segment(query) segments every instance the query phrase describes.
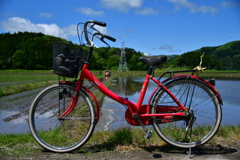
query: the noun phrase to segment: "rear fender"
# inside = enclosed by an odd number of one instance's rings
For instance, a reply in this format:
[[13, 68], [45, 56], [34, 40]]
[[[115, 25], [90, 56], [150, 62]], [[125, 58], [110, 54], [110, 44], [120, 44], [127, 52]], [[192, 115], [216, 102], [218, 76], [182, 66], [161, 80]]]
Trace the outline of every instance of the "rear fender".
[[[162, 82], [163, 85], [175, 79], [183, 78], [187, 79], [188, 78], [195, 79], [203, 83], [209, 87], [214, 93], [217, 97], [220, 103], [223, 104], [223, 102], [219, 92], [217, 90], [210, 82], [197, 76], [186, 74], [181, 74], [179, 75], [173, 76], [169, 78], [168, 78]], [[151, 105], [152, 104], [153, 98], [157, 90], [158, 90], [162, 87], [158, 86], [153, 90], [153, 91], [150, 96], [149, 100], [148, 101], [148, 105]]]

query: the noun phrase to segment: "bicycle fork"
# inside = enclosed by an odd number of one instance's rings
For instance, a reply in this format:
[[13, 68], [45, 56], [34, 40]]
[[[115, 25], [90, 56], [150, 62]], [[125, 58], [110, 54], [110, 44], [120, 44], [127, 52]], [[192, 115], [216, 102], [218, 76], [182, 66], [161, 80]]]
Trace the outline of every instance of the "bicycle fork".
[[71, 113], [75, 107], [78, 101], [78, 93], [75, 93], [73, 97], [72, 96], [72, 100], [68, 107], [65, 111], [65, 112], [60, 115], [60, 117], [61, 117], [65, 116]]

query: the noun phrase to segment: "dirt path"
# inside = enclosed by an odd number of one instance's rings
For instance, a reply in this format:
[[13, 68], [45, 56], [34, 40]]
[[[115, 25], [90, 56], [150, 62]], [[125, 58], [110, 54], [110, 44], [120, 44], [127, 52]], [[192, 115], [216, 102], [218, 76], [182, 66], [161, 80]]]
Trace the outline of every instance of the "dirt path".
[[192, 157], [190, 158], [188, 154], [189, 153], [187, 149], [174, 149], [170, 146], [171, 147], [146, 147], [134, 149], [130, 146], [124, 146], [122, 147], [118, 146], [113, 152], [111, 149], [107, 151], [96, 151], [93, 147], [89, 147], [89, 149], [85, 151], [79, 151], [71, 153], [62, 153], [64, 154], [49, 152], [44, 150], [40, 153], [21, 155], [20, 157], [16, 157], [16, 155], [12, 157], [11, 156], [7, 157], [0, 157], [0, 159], [40, 159], [52, 159], [56, 160], [67, 159], [67, 160], [76, 159], [90, 160], [94, 159], [101, 160], [125, 160], [129, 159], [134, 160], [149, 160], [153, 159], [170, 160], [185, 160], [189, 159], [198, 160], [240, 160], [240, 140], [229, 147], [221, 145], [211, 145], [211, 146], [207, 144], [198, 148], [192, 149]]

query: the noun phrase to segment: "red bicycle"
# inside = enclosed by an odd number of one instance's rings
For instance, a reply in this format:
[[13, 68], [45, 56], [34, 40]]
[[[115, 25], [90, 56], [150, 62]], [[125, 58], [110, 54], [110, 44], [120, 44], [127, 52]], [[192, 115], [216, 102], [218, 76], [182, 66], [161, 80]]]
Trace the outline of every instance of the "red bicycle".
[[[97, 100], [95, 96], [84, 84], [86, 79], [104, 94], [127, 107], [125, 117], [128, 123], [134, 126], [141, 126], [146, 132], [146, 137], [150, 138], [153, 132], [145, 125], [152, 125], [157, 134], [166, 142], [177, 147], [186, 148], [196, 147], [209, 141], [215, 134], [220, 126], [222, 115], [221, 110], [222, 100], [219, 93], [214, 86], [216, 81], [212, 80], [208, 81], [197, 76], [199, 71], [200, 72], [206, 69], [201, 67], [202, 57], [200, 64], [197, 68], [190, 70], [166, 72], [158, 79], [153, 77], [154, 68], [161, 67], [168, 57], [162, 55], [147, 57], [140, 57], [138, 60], [149, 66], [137, 103], [116, 94], [111, 91], [100, 82], [88, 68], [94, 46], [93, 39], [98, 38], [105, 43], [105, 39], [115, 41], [115, 39], [109, 36], [103, 34], [98, 31], [96, 25], [105, 27], [107, 23], [91, 20], [84, 23], [78, 23], [84, 25], [83, 34], [90, 49], [86, 54], [82, 49], [72, 50], [66, 46], [60, 47], [58, 43], [54, 44], [54, 72], [62, 76], [75, 78], [75, 81], [59, 81], [59, 83], [48, 87], [39, 93], [33, 102], [29, 111], [29, 125], [31, 133], [37, 142], [44, 148], [56, 152], [68, 152], [76, 149], [84, 145], [90, 138], [99, 119], [100, 108]], [[147, 104], [142, 104], [150, 80], [156, 83], [156, 88], [152, 91]], [[170, 77], [161, 82], [161, 78], [170, 72]], [[192, 72], [192, 74], [183, 74], [180, 72]], [[92, 30], [91, 35], [89, 30]]]

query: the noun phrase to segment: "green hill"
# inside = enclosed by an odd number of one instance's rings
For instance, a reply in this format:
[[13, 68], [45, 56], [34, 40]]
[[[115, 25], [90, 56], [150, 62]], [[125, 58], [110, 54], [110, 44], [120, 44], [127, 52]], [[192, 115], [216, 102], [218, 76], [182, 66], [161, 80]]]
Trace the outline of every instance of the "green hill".
[[42, 34], [42, 33], [19, 32], [12, 34], [8, 33], [0, 34], [0, 69], [51, 69], [52, 63], [52, 46], [53, 42], [58, 41], [67, 41], [65, 40], [60, 38]]
[[[66, 42], [72, 44], [72, 42], [61, 38], [42, 34], [43, 33], [21, 32], [12, 34], [8, 33], [4, 33], [0, 34], [0, 70], [9, 69], [18, 69], [41, 70], [47, 70], [52, 69], [52, 53], [53, 49], [52, 46], [53, 42], [59, 41]], [[202, 53], [205, 52], [205, 55], [203, 61], [203, 66], [209, 67], [207, 69], [230, 70], [240, 70], [240, 41], [233, 41], [223, 45], [214, 47], [203, 47], [200, 49], [182, 54], [183, 55], [174, 55], [168, 56], [168, 60], [165, 66], [168, 67], [183, 67], [192, 68], [199, 64], [199, 58]], [[99, 70], [114, 69], [118, 69], [120, 57], [121, 49], [117, 48], [99, 47], [101, 48], [95, 48], [93, 54], [91, 61], [90, 69]], [[126, 48], [125, 50], [128, 68], [131, 70], [146, 70], [147, 66], [137, 60], [139, 56], [144, 56], [144, 54], [131, 48]], [[87, 46], [83, 46], [84, 49], [87, 50]]]
[[[7, 33], [0, 34], [0, 69], [4, 70], [5, 69], [17, 69], [40, 70], [47, 70], [52, 69], [52, 55], [53, 49], [52, 44], [57, 41], [66, 42], [71, 44], [73, 43], [64, 39], [39, 33], [22, 32], [18, 32], [13, 34]], [[98, 48], [95, 48], [92, 55], [90, 69], [99, 70], [114, 69], [118, 69], [120, 56], [120, 52], [121, 52], [120, 48], [115, 48], [102, 47]], [[128, 68], [131, 70], [146, 70], [146, 66], [137, 60], [139, 57], [145, 55], [141, 52], [138, 52], [130, 48], [125, 48], [126, 56], [128, 63]], [[81, 47], [88, 50], [86, 45]]]
[[192, 68], [197, 67], [195, 66], [199, 64], [199, 57], [203, 54], [201, 53], [205, 52], [205, 55], [203, 59], [203, 63], [202, 66], [206, 66], [208, 69], [227, 70], [240, 70], [240, 41], [233, 41], [220, 46], [212, 47], [203, 47], [200, 49], [182, 54], [168, 63], [169, 66], [174, 67], [183, 67]]

